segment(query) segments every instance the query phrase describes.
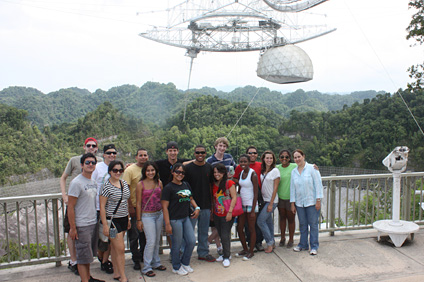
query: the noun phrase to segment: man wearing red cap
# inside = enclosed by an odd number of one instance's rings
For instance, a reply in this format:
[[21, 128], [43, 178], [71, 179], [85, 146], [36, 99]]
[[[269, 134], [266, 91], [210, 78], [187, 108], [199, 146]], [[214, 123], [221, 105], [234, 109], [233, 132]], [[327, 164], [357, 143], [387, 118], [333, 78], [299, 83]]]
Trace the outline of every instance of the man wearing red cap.
[[[78, 155], [80, 156], [75, 156], [70, 159], [62, 175], [60, 180], [60, 184], [62, 195], [62, 199], [66, 206], [68, 205], [68, 197], [66, 189], [66, 180], [70, 175], [72, 179], [81, 173], [81, 165], [80, 160], [83, 155]], [[78, 275], [78, 271], [76, 262], [77, 258], [76, 257], [75, 242], [68, 235], [67, 240], [68, 246], [71, 258], [68, 264], [68, 268], [73, 272]], [[91, 153], [95, 155], [97, 153], [98, 145], [97, 141], [94, 137], [90, 137], [85, 140], [83, 147], [85, 153]], [[64, 225], [65, 233], [69, 233], [70, 226], [68, 220], [67, 211], [66, 209], [64, 221]], [[96, 157], [98, 162], [102, 162], [104, 160], [100, 157]]]

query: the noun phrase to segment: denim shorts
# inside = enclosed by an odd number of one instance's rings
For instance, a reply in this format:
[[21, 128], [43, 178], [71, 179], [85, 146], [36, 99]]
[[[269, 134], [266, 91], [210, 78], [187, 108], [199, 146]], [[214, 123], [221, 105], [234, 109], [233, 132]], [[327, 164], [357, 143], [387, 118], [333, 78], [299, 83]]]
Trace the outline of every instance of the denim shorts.
[[[242, 207], [244, 212], [250, 213], [252, 209], [252, 206], [245, 206], [243, 205]], [[255, 213], [258, 213], [259, 212], [259, 208], [257, 204], [255, 207]]]

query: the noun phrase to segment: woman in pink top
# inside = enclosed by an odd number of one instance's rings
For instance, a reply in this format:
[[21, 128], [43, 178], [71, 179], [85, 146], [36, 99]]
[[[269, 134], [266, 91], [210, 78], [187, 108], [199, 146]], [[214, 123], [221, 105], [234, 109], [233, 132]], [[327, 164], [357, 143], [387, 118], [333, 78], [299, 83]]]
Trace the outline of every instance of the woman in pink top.
[[163, 271], [167, 269], [161, 264], [159, 256], [159, 247], [161, 231], [162, 231], [163, 221], [162, 206], [160, 201], [162, 189], [162, 183], [159, 178], [158, 169], [155, 163], [148, 161], [142, 166], [142, 174], [140, 182], [137, 184], [136, 195], [136, 202], [137, 227], [140, 231], [144, 230], [146, 238], [146, 243], [143, 260], [144, 260], [144, 266], [142, 270], [143, 274], [149, 277], [153, 277], [157, 274], [153, 273], [153, 269]]

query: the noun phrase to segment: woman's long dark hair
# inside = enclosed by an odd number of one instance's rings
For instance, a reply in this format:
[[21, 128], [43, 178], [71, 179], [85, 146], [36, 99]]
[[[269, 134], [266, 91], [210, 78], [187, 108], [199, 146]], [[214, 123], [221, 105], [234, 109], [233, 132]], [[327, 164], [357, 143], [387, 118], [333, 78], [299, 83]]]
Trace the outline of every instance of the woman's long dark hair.
[[[218, 163], [213, 167], [214, 169], [216, 168], [219, 173], [223, 173], [224, 174], [222, 179], [221, 180], [219, 184], [219, 188], [217, 192], [223, 191], [225, 194], [226, 190], [226, 185], [228, 177], [227, 174], [227, 170], [224, 164], [220, 163]], [[214, 176], [213, 178], [215, 180], [216, 180]]]
[[152, 166], [155, 170], [155, 175], [153, 179], [156, 182], [158, 182], [159, 178], [159, 171], [157, 166], [154, 162], [150, 161], [146, 161], [143, 165], [141, 173], [142, 174], [141, 177], [140, 181], [146, 179], [147, 177], [146, 173], [147, 169], [148, 166]]

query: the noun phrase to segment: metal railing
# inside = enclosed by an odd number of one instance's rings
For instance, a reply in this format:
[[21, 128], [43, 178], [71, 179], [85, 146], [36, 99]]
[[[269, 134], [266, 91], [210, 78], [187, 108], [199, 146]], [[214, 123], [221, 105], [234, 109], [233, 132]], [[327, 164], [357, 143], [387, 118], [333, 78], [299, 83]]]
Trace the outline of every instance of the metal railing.
[[[69, 259], [62, 221], [64, 214], [63, 204], [61, 194], [51, 194], [0, 198], [0, 269], [16, 266], [53, 262], [60, 266], [62, 260]], [[372, 228], [372, 223], [377, 220], [390, 219], [392, 214], [391, 208], [393, 179], [391, 174], [369, 174], [365, 175], [334, 176], [322, 177], [324, 192], [320, 220], [320, 232], [330, 232], [333, 236], [335, 231], [362, 229]], [[401, 184], [401, 218], [419, 224], [424, 223], [421, 205], [424, 201], [424, 172], [416, 173], [402, 173]], [[275, 236], [279, 236], [278, 211], [274, 212]], [[233, 240], [238, 240], [234, 225], [233, 230]], [[166, 239], [160, 249], [167, 248]]]

